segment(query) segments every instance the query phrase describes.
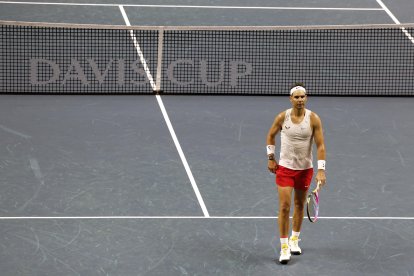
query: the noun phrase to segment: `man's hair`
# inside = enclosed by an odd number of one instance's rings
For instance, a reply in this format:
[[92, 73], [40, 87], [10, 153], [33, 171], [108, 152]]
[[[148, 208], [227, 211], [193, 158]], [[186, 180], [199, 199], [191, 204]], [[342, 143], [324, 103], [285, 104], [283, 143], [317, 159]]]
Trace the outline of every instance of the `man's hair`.
[[292, 85], [291, 85], [290, 89], [291, 89], [297, 86], [301, 86], [305, 88], [306, 88], [303, 82], [296, 82]]

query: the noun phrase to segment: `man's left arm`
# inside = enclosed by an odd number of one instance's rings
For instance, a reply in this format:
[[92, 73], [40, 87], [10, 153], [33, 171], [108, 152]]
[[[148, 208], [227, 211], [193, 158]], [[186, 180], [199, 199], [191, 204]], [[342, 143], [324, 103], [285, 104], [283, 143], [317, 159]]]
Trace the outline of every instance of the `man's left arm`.
[[313, 127], [314, 140], [317, 148], [318, 169], [316, 177], [317, 182], [321, 181], [321, 186], [325, 185], [326, 181], [325, 171], [326, 161], [326, 155], [322, 124], [321, 120], [317, 114], [316, 113], [312, 113], [311, 120]]

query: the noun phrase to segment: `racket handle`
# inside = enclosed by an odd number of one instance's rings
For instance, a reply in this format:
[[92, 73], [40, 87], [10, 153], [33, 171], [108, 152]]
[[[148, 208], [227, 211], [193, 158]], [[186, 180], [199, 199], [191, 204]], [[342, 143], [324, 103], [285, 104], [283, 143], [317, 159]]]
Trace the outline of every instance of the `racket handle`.
[[321, 181], [318, 181], [317, 184], [317, 186], [315, 190], [313, 191], [315, 192], [319, 192], [321, 183]]

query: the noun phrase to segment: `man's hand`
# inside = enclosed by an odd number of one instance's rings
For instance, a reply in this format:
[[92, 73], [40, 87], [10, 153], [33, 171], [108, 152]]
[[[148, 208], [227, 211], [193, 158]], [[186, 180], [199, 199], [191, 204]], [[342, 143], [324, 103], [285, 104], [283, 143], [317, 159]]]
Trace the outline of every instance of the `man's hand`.
[[271, 173], [276, 173], [276, 171], [278, 167], [278, 165], [276, 161], [274, 160], [268, 160], [268, 168]]
[[318, 170], [316, 177], [316, 182], [320, 182], [320, 187], [323, 187], [326, 183], [326, 181], [325, 170]]

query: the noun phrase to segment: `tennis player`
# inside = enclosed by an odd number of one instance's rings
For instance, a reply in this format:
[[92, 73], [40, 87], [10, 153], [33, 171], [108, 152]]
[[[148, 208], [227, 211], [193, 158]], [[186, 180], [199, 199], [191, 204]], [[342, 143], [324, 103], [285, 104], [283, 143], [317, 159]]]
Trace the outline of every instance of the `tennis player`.
[[[325, 168], [325, 160], [326, 156], [325, 149], [322, 125], [321, 120], [317, 114], [305, 108], [307, 100], [307, 91], [302, 83], [295, 83], [290, 92], [290, 101], [293, 107], [282, 112], [276, 116], [267, 136], [267, 145], [268, 167], [269, 171], [276, 174], [276, 181], [279, 198], [279, 208], [278, 223], [279, 227], [281, 248], [279, 262], [286, 265], [291, 258], [291, 254], [298, 255], [302, 253], [301, 249], [298, 244], [301, 226], [304, 215], [304, 208], [308, 189], [311, 183], [313, 175], [313, 169], [312, 144], [314, 139], [317, 148], [318, 168], [316, 176], [316, 181], [320, 181], [322, 186], [326, 183]], [[280, 132], [281, 134], [281, 143], [279, 164], [275, 158], [275, 136]], [[289, 226], [290, 224], [289, 217], [291, 205], [292, 192], [294, 191], [294, 199], [292, 235], [288, 239]]]

